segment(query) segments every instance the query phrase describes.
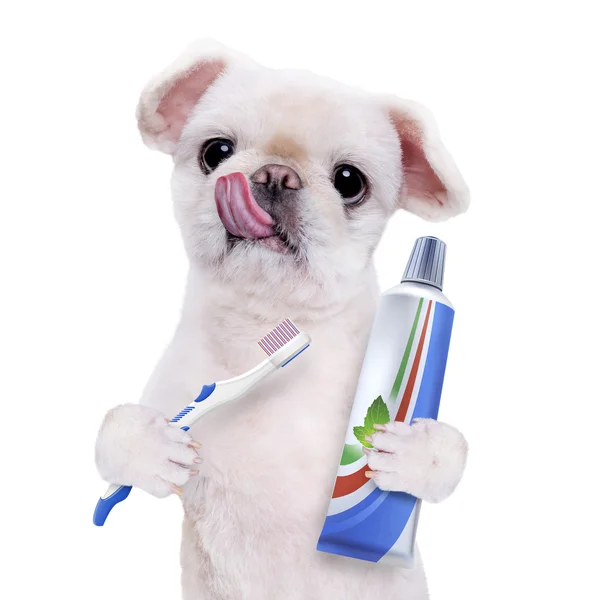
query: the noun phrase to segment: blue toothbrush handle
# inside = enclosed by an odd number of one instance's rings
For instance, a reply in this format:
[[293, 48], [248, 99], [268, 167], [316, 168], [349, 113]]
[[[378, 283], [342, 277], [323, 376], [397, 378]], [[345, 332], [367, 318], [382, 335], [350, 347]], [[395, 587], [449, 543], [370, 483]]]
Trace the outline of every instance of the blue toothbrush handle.
[[115, 505], [126, 499], [132, 490], [132, 486], [120, 486], [113, 484], [108, 489], [106, 493], [98, 501], [94, 511], [93, 520], [94, 525], [99, 526], [103, 526], [110, 512]]
[[[127, 498], [133, 486], [126, 486], [115, 484], [111, 484], [107, 490], [97, 503], [93, 517], [93, 523], [97, 526], [103, 526], [110, 512], [114, 506]], [[210, 397], [216, 388], [216, 383], [204, 385], [198, 397], [189, 405], [183, 408], [170, 422], [170, 426], [179, 428], [187, 432], [192, 421], [190, 414], [194, 409], [196, 404]]]

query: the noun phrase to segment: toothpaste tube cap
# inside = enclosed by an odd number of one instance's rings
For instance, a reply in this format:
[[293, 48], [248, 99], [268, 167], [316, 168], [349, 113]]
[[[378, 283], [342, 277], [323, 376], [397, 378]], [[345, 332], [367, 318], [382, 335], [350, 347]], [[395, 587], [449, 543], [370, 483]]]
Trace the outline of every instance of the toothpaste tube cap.
[[442, 290], [446, 248], [446, 244], [437, 238], [428, 236], [419, 238], [416, 241], [403, 276], [401, 282], [413, 282], [427, 284]]

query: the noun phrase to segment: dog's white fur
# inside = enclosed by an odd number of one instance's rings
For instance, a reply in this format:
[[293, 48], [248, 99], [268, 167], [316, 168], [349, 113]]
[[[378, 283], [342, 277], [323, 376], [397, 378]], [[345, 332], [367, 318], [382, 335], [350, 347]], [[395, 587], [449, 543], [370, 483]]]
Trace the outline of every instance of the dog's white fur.
[[[398, 569], [321, 553], [315, 549], [334, 482], [355, 387], [379, 293], [371, 258], [388, 218], [400, 206], [428, 219], [443, 219], [463, 211], [469, 202], [466, 187], [425, 109], [394, 97], [377, 97], [304, 72], [267, 69], [234, 52], [210, 42], [193, 47], [145, 88], [138, 109], [139, 128], [146, 143], [174, 156], [173, 202], [190, 262], [184, 306], [177, 331], [146, 388], [140, 405], [119, 405], [107, 414], [97, 441], [97, 464], [102, 477], [112, 482], [135, 485], [161, 498], [182, 485], [184, 513], [182, 556], [184, 599], [364, 600], [428, 598], [421, 559], [417, 558], [414, 569]], [[226, 233], [215, 208], [214, 185], [218, 176], [238, 171], [248, 176], [269, 162], [294, 167], [304, 182], [299, 201], [299, 253], [287, 256], [247, 240], [229, 250]], [[396, 424], [374, 435], [374, 444], [388, 451], [369, 458], [376, 482], [382, 489], [407, 491], [434, 503], [451, 494], [463, 472], [467, 445], [458, 431], [442, 423], [422, 419], [411, 426]], [[262, 359], [256, 341], [287, 315], [312, 336], [312, 348], [285, 369], [272, 375], [247, 397], [210, 413], [196, 424], [189, 435], [168, 426], [165, 420], [194, 398], [202, 384], [240, 374]], [[334, 166], [342, 161], [357, 165], [367, 176], [371, 189], [363, 205], [346, 211], [331, 179]], [[202, 173], [197, 156], [205, 139], [231, 136], [236, 142], [236, 152], [210, 175]], [[193, 438], [203, 445], [198, 451], [188, 446]]]

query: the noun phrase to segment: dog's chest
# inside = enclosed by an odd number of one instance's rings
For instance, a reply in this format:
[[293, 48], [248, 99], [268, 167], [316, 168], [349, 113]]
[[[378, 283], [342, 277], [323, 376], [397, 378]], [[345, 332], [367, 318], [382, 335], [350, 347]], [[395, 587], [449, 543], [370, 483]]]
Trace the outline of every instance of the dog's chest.
[[282, 503], [298, 499], [304, 510], [327, 502], [342, 450], [344, 438], [366, 340], [330, 340], [321, 336], [302, 356], [272, 375], [244, 398], [220, 408], [205, 417], [193, 429], [193, 436], [203, 444], [203, 476], [216, 485], [256, 499], [264, 495], [268, 501], [275, 496]]

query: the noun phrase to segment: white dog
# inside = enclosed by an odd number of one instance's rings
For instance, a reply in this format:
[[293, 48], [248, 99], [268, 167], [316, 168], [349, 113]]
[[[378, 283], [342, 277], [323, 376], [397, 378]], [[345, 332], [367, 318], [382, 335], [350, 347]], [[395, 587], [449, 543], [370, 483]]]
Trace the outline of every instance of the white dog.
[[[196, 45], [145, 87], [138, 106], [138, 123], [145, 143], [173, 156], [172, 194], [190, 264], [186, 294], [179, 327], [138, 404], [119, 405], [107, 414], [96, 443], [99, 474], [108, 481], [136, 486], [156, 496], [181, 495], [185, 513], [181, 554], [184, 599], [310, 600], [427, 599], [425, 576], [418, 556], [413, 569], [401, 569], [317, 552], [316, 547], [335, 479], [354, 392], [379, 294], [371, 257], [389, 218], [400, 207], [432, 220], [448, 218], [467, 208], [467, 189], [425, 109], [397, 98], [371, 95], [301, 71], [267, 69], [234, 52], [209, 42]], [[383, 490], [402, 490], [434, 503], [450, 495], [463, 474], [467, 444], [458, 430], [431, 420], [418, 420], [403, 436], [389, 427], [374, 434], [374, 444], [389, 450], [389, 458], [369, 457], [370, 474]], [[289, 316], [314, 339], [311, 348], [286, 368], [272, 375], [246, 397], [209, 413], [189, 433], [167, 426], [167, 419], [196, 396], [203, 384], [241, 374], [263, 359], [257, 340]]]

